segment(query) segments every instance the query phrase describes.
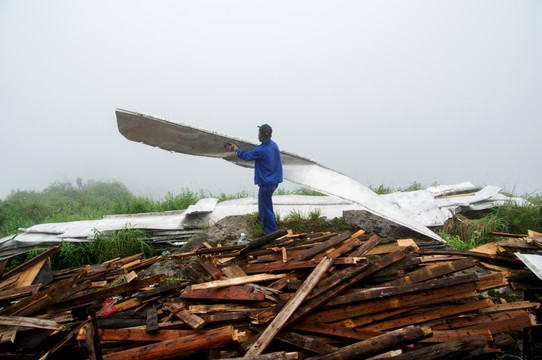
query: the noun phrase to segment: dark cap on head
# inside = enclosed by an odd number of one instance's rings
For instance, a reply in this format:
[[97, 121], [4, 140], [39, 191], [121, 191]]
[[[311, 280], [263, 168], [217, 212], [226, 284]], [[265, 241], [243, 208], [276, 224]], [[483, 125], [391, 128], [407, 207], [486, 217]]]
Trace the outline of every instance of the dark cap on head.
[[264, 136], [267, 137], [271, 137], [272, 133], [272, 128], [268, 124], [264, 124], [260, 126], [259, 127], [259, 133]]

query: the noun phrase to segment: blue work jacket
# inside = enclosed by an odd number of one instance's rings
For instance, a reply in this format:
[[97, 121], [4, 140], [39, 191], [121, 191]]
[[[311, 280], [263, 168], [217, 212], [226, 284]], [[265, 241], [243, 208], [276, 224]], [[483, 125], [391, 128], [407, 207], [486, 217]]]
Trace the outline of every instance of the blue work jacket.
[[250, 161], [254, 160], [255, 162], [254, 183], [260, 186], [263, 185], [275, 185], [281, 183], [283, 179], [282, 163], [278, 146], [274, 141], [271, 140], [267, 143], [262, 143], [251, 151], [244, 151], [240, 149], [236, 149], [236, 155], [243, 160]]

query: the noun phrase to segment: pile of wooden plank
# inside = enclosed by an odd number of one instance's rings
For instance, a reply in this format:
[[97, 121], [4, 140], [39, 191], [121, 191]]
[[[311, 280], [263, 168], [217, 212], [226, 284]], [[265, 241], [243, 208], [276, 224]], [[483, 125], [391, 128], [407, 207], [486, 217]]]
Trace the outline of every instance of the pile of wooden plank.
[[[515, 342], [514, 336], [518, 331], [535, 327], [540, 303], [535, 301], [509, 300], [486, 296], [490, 291], [510, 287], [509, 278], [515, 272], [525, 271], [524, 265], [513, 256], [489, 251], [459, 251], [440, 246], [424, 246], [409, 239], [386, 239], [360, 230], [356, 232], [296, 234], [284, 228], [243, 245], [221, 246], [202, 246], [190, 252], [146, 259], [138, 255], [101, 264], [54, 272], [47, 268], [47, 259], [59, 249], [55, 247], [7, 273], [0, 266], [0, 358], [60, 359], [68, 357], [98, 359], [242, 358], [249, 359], [350, 359], [356, 358], [433, 359], [485, 356], [502, 351]], [[140, 278], [136, 271], [164, 261], [176, 262], [180, 276], [174, 280], [162, 273]]]

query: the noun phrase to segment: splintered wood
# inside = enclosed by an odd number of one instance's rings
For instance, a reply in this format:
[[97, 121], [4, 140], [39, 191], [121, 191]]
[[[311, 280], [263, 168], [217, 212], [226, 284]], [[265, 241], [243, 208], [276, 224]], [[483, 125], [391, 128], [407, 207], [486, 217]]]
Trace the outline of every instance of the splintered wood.
[[[165, 359], [178, 357], [200, 359], [330, 359], [387, 358], [410, 359], [471, 358], [500, 352], [505, 347], [515, 343], [510, 334], [537, 326], [536, 313], [540, 311], [539, 302], [489, 297], [489, 290], [508, 288], [525, 289], [542, 287], [512, 254], [519, 249], [540, 250], [540, 234], [536, 233], [468, 251], [458, 251], [435, 244], [419, 244], [411, 239], [386, 239], [360, 230], [355, 232], [296, 234], [289, 230], [281, 229], [244, 245], [212, 246], [207, 244], [190, 252], [146, 259], [140, 254], [99, 264], [52, 272], [47, 259], [59, 249], [54, 247], [6, 273], [6, 262], [0, 264], [0, 357], [18, 356], [22, 358]], [[141, 277], [135, 272], [159, 261], [177, 263], [179, 276], [168, 280], [163, 273]]]

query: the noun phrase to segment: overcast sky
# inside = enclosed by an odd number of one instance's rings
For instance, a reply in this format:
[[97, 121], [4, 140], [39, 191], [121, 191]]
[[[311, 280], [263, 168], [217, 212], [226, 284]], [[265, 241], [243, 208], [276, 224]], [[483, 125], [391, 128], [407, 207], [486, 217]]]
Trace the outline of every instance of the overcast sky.
[[[517, 195], [542, 191], [541, 141], [542, 129], [542, 2], [538, 0], [368, 1], [224, 1], [55, 1], [0, 0], [0, 167], [0, 200], [15, 190], [42, 190], [56, 181], [75, 183], [76, 179], [123, 182], [134, 194], [161, 200], [167, 192], [178, 193], [184, 188], [231, 194], [243, 191], [255, 194], [252, 171], [221, 160], [173, 153], [126, 140], [117, 130], [115, 108], [145, 113], [257, 142], [257, 124], [270, 123], [280, 149], [310, 158], [352, 177], [366, 186], [406, 187], [416, 181], [425, 186], [471, 181], [476, 185], [497, 185]], [[293, 189], [297, 185], [285, 184], [284, 189]]]

